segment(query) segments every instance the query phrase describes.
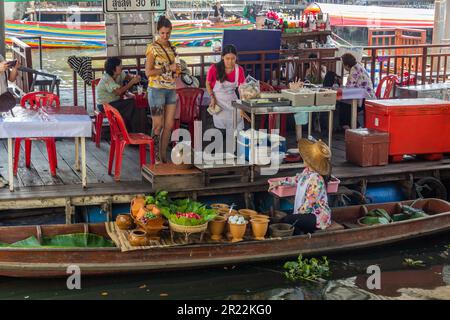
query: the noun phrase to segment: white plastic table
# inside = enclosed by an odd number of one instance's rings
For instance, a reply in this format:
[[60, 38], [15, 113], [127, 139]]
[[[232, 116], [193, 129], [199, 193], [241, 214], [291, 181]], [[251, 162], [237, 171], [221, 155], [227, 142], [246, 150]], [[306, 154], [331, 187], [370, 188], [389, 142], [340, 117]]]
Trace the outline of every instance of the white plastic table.
[[360, 88], [346, 87], [342, 87], [337, 89], [337, 101], [347, 100], [351, 100], [351, 128], [356, 130], [357, 126], [357, 109], [358, 101], [362, 99], [368, 98], [366, 89]]
[[67, 138], [71, 137], [75, 138], [75, 170], [80, 171], [79, 156], [79, 145], [81, 140], [81, 163], [82, 185], [83, 189], [87, 186], [86, 169], [86, 158], [85, 137], [91, 137], [92, 129], [92, 122], [84, 107], [69, 106], [56, 108], [38, 109], [38, 111], [31, 110], [16, 106], [11, 112], [3, 113], [0, 119], [0, 138], [8, 138], [8, 164], [9, 186], [10, 191], [14, 191], [13, 166], [13, 153], [12, 138], [19, 138], [46, 137], [58, 137]]

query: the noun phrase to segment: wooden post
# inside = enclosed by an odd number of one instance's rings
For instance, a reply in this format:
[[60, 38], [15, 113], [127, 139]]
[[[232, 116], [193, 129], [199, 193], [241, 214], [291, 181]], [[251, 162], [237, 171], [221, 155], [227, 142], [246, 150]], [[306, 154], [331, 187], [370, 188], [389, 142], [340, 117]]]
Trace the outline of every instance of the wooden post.
[[376, 61], [376, 57], [377, 51], [376, 49], [372, 49], [371, 52], [371, 77], [372, 83], [376, 84], [375, 83], [375, 75]]
[[422, 49], [422, 60], [420, 68], [422, 76], [422, 84], [425, 84], [426, 82], [426, 68], [427, 60], [428, 48], [429, 47], [425, 46]]

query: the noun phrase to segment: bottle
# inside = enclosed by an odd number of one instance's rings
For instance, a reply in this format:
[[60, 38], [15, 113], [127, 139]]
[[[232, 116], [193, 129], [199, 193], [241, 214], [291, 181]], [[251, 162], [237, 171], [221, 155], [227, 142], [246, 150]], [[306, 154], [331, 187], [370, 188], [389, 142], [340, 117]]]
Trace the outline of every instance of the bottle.
[[179, 77], [181, 74], [181, 64], [179, 56], [177, 55], [175, 59], [176, 67], [176, 73], [175, 71], [176, 77]]

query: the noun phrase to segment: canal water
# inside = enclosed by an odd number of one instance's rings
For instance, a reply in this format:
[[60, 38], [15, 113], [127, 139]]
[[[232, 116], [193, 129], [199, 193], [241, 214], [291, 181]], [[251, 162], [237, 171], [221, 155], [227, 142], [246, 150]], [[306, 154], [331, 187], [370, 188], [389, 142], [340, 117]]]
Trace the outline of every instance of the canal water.
[[[229, 266], [199, 270], [104, 277], [86, 277], [81, 279], [81, 290], [67, 290], [66, 279], [17, 279], [0, 277], [0, 299], [198, 299], [253, 300], [257, 299], [284, 300], [385, 299], [450, 299], [450, 265], [449, 256], [450, 234], [430, 238], [414, 240], [400, 245], [366, 249], [354, 253], [329, 256], [331, 276], [322, 283], [292, 283], [283, 276], [283, 261], [247, 265]], [[367, 288], [367, 268], [377, 264], [381, 269], [380, 289], [371, 290]], [[425, 267], [408, 267], [403, 263], [406, 258], [424, 261]]]
[[[318, 284], [289, 282], [283, 275], [283, 261], [239, 266], [231, 266], [201, 270], [106, 277], [82, 277], [81, 290], [67, 290], [66, 279], [19, 279], [0, 277], [0, 299], [225, 299], [229, 300], [240, 299], [250, 300], [257, 299], [290, 299], [301, 300], [324, 299], [450, 299], [450, 261], [448, 256], [450, 245], [450, 233], [429, 239], [410, 241], [404, 244], [374, 249], [366, 249], [355, 253], [330, 256], [331, 277]], [[63, 105], [72, 105], [72, 72], [67, 64], [67, 57], [71, 55], [102, 56], [106, 53], [102, 50], [43, 50], [43, 70], [56, 74], [62, 79], [61, 87]], [[368, 276], [367, 267], [377, 265], [381, 268], [381, 289], [369, 290], [366, 284]], [[425, 267], [417, 268], [409, 267], [404, 264], [406, 258], [425, 262]], [[38, 52], [34, 51], [34, 66], [38, 66]]]

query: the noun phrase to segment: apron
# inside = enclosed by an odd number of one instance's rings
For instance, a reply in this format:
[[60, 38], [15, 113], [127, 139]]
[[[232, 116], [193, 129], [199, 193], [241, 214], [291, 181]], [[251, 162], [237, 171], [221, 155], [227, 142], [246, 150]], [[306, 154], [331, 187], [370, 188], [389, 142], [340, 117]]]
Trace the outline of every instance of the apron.
[[[226, 129], [231, 132], [233, 128], [233, 111], [232, 102], [238, 100], [238, 98], [235, 91], [238, 86], [239, 71], [239, 67], [237, 65], [235, 68], [235, 82], [233, 83], [225, 80], [222, 84], [220, 81], [216, 81], [213, 91], [216, 98], [217, 104], [221, 107], [222, 111], [217, 114], [213, 115], [214, 126], [219, 129]], [[240, 115], [240, 111], [236, 112], [237, 121], [236, 123], [238, 132], [244, 129], [244, 122]]]

